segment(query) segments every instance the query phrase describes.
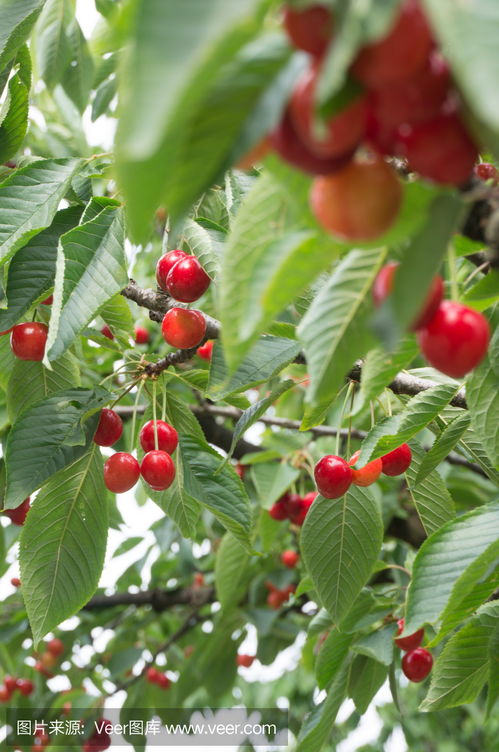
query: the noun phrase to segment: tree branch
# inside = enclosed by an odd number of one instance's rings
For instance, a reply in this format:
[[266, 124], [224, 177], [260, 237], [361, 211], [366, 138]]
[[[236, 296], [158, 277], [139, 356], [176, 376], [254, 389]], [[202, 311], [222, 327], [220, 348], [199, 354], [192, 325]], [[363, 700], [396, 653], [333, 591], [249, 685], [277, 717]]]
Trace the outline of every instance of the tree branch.
[[215, 593], [214, 588], [202, 586], [193, 586], [172, 590], [154, 589], [135, 593], [123, 592], [110, 595], [95, 595], [82, 609], [88, 611], [112, 607], [132, 605], [136, 607], [143, 606], [151, 606], [155, 612], [161, 613], [177, 605], [188, 605], [198, 608], [213, 601]]

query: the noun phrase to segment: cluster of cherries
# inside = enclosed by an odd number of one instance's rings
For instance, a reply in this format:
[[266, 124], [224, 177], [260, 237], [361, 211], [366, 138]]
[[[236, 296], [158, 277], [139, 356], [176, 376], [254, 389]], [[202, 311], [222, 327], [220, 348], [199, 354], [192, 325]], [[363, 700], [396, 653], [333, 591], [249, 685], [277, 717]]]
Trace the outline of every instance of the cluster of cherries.
[[30, 679], [22, 678], [16, 678], [9, 676], [5, 676], [2, 685], [0, 685], [0, 703], [4, 703], [9, 702], [15, 691], [19, 691], [22, 696], [30, 696], [34, 690], [34, 684]]
[[[432, 668], [433, 662], [433, 658], [431, 654], [427, 649], [420, 647], [424, 636], [424, 629], [422, 628], [411, 635], [402, 638], [396, 637], [395, 644], [405, 652], [402, 661], [402, 670], [406, 677], [412, 682], [421, 682], [427, 677]], [[397, 621], [397, 635], [402, 634], [404, 627], [404, 619], [402, 618]]]
[[[461, 378], [478, 365], [486, 354], [490, 337], [490, 329], [487, 319], [480, 313], [458, 302], [443, 300], [444, 285], [441, 276], [436, 276], [433, 280], [426, 298], [416, 318], [410, 327], [411, 331], [416, 331], [419, 346], [427, 361], [441, 372], [454, 378]], [[398, 266], [398, 263], [389, 263], [380, 270], [373, 285], [373, 295], [374, 303], [377, 307], [391, 294]]]
[[156, 668], [151, 666], [146, 669], [145, 674], [146, 680], [150, 683], [157, 685], [164, 690], [168, 690], [171, 686], [172, 683], [170, 678], [164, 673], [163, 673]]
[[302, 526], [309, 509], [317, 495], [317, 492], [309, 492], [303, 497], [297, 494], [287, 492], [276, 501], [268, 510], [270, 515], [274, 520], [281, 521], [287, 519], [294, 524], [298, 526]]
[[[131, 454], [126, 452], [117, 452], [107, 459], [104, 465], [104, 481], [107, 488], [114, 493], [123, 493], [131, 489], [141, 476], [152, 489], [158, 491], [167, 489], [172, 483], [175, 477], [175, 466], [171, 456], [178, 445], [178, 435], [176, 430], [169, 424], [161, 420], [150, 420], [143, 425], [139, 434], [139, 440], [142, 448], [145, 453], [141, 463]], [[109, 447], [116, 443], [122, 435], [123, 425], [121, 418], [116, 412], [108, 408], [104, 408], [101, 412], [98, 426], [93, 439], [97, 445]]]
[[[418, 0], [405, 0], [387, 34], [380, 40], [362, 47], [350, 67], [349, 76], [354, 85], [349, 100], [319, 127], [315, 118], [317, 84], [326, 52], [334, 40], [334, 19], [330, 10], [319, 3], [300, 10], [285, 4], [283, 11], [283, 25], [293, 46], [310, 54], [310, 65], [298, 81], [279, 125], [244, 161], [256, 161], [271, 147], [288, 163], [316, 177], [311, 192], [311, 206], [319, 221], [333, 235], [349, 241], [374, 239], [385, 232], [397, 216], [402, 200], [402, 188], [395, 172], [383, 158], [387, 156], [405, 157], [411, 170], [439, 184], [460, 186], [469, 178], [478, 157], [478, 149], [463, 121], [461, 100], [452, 80], [448, 65], [438, 49]], [[368, 154], [359, 154], [358, 147], [367, 146]]]
[[39, 657], [35, 664], [35, 670], [47, 678], [52, 678], [54, 675], [51, 670], [56, 666], [64, 652], [65, 649], [64, 644], [59, 638], [55, 638], [46, 643], [44, 650]]
[[281, 589], [276, 587], [272, 582], [266, 581], [265, 583], [268, 593], [266, 601], [268, 606], [273, 609], [278, 610], [282, 607], [282, 605], [288, 601], [291, 594], [295, 592], [296, 588], [296, 584], [291, 584]]

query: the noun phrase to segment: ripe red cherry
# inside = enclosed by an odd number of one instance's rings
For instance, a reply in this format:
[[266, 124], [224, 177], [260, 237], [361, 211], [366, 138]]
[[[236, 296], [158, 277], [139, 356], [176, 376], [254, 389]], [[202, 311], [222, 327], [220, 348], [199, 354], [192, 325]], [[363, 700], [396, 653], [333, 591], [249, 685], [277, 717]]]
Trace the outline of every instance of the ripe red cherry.
[[204, 317], [200, 311], [196, 310], [189, 310], [176, 307], [168, 310], [163, 319], [162, 326], [162, 334], [165, 341], [172, 346], [181, 349], [188, 349], [196, 347], [204, 337], [206, 333], [206, 322]]
[[291, 522], [298, 526], [302, 526], [305, 520], [307, 514], [311, 506], [317, 495], [317, 492], [311, 492], [302, 497], [300, 497], [295, 494], [291, 495], [291, 502], [296, 502], [290, 504], [288, 515]]
[[107, 459], [104, 465], [104, 481], [107, 488], [114, 493], [123, 493], [131, 489], [136, 483], [140, 475], [140, 467], [138, 462], [131, 454], [124, 452], [117, 452]]
[[[158, 449], [166, 452], [171, 455], [176, 450], [178, 443], [178, 433], [174, 427], [162, 420], [157, 420], [156, 424], [158, 443]], [[155, 449], [154, 420], [148, 420], [141, 429], [139, 435], [139, 439], [142, 449], [146, 453]]]
[[424, 15], [417, 0], [405, 0], [399, 13], [389, 33], [383, 38], [363, 48], [352, 66], [352, 71], [356, 78], [370, 88], [376, 88], [397, 81], [406, 79], [413, 75], [424, 66], [431, 49], [432, 41], [431, 33]]
[[392, 476], [397, 476], [405, 472], [411, 464], [412, 458], [412, 453], [410, 447], [406, 444], [402, 444], [401, 446], [381, 457], [382, 465], [382, 471], [385, 475]]
[[34, 685], [32, 681], [28, 679], [18, 679], [17, 682], [17, 687], [19, 691], [23, 696], [27, 696], [31, 695], [34, 689]]
[[158, 260], [156, 267], [156, 280], [158, 285], [162, 290], [167, 291], [166, 279], [169, 272], [177, 262], [188, 257], [188, 255], [183, 251], [179, 249], [175, 249], [164, 254]]
[[26, 322], [13, 327], [11, 334], [11, 348], [15, 356], [20, 359], [28, 361], [39, 361], [43, 360], [48, 331], [47, 325], [39, 322]]
[[10, 519], [13, 524], [20, 526], [24, 525], [25, 520], [27, 515], [30, 508], [30, 497], [29, 497], [23, 501], [21, 505], [14, 509], [4, 510], [3, 513]]
[[427, 326], [419, 331], [417, 336], [419, 345], [424, 356], [429, 363], [443, 373], [454, 378], [461, 378], [478, 365], [486, 355], [488, 345], [490, 337], [490, 328], [487, 320], [482, 314], [459, 303], [450, 301], [443, 301], [432, 319]]
[[157, 683], [160, 672], [154, 667], [148, 667], [146, 671], [146, 678], [149, 683]]
[[242, 464], [238, 461], [234, 467], [234, 470], [241, 480], [245, 478], [244, 477], [246, 472], [246, 466]]
[[13, 693], [17, 687], [17, 682], [16, 678], [7, 675], [4, 679], [4, 685], [8, 692]]
[[167, 690], [169, 689], [171, 685], [171, 681], [167, 675], [166, 674], [158, 673], [157, 683], [162, 689]]
[[334, 499], [343, 496], [351, 485], [353, 481], [353, 472], [351, 468], [343, 458], [333, 455], [326, 455], [316, 464], [314, 472], [315, 479], [319, 493], [326, 498]]
[[5, 686], [1, 685], [0, 688], [0, 703], [5, 703], [9, 701], [11, 697], [11, 694]]
[[297, 133], [288, 108], [277, 128], [270, 135], [270, 140], [272, 147], [284, 161], [305, 172], [314, 175], [330, 175], [348, 164], [353, 155], [353, 150], [337, 157], [327, 158], [321, 157], [314, 153], [307, 147]]
[[294, 9], [288, 5], [284, 6], [283, 25], [294, 47], [309, 53], [316, 57], [321, 56], [326, 50], [332, 36], [333, 24], [333, 18], [328, 8], [319, 4], [303, 9]]
[[365, 241], [375, 239], [387, 231], [396, 218], [402, 201], [402, 186], [395, 172], [388, 164], [378, 157], [353, 161], [335, 174], [316, 178], [313, 183], [310, 197], [312, 210], [320, 223], [325, 229], [338, 238], [349, 241]]
[[[415, 331], [424, 327], [429, 323], [437, 310], [442, 300], [444, 291], [443, 280], [438, 274], [433, 280], [422, 307], [415, 321], [411, 324], [410, 329]], [[375, 280], [372, 291], [374, 303], [377, 308], [387, 298], [392, 291], [394, 282], [395, 273], [399, 265], [398, 263], [390, 263], [382, 267]]]
[[141, 326], [137, 326], [134, 331], [135, 337], [135, 344], [147, 344], [149, 341], [149, 331], [145, 328]]
[[41, 301], [41, 304], [46, 305], [52, 305], [53, 301], [53, 295], [48, 296], [45, 300]]
[[423, 647], [418, 647], [406, 653], [405, 654], [402, 659], [402, 668], [403, 672], [408, 679], [413, 682], [421, 682], [426, 678], [432, 669], [433, 661], [431, 653]]
[[93, 439], [95, 443], [101, 446], [111, 446], [118, 441], [122, 434], [123, 430], [123, 424], [119, 415], [114, 411], [107, 408], [103, 408], [100, 417], [98, 425], [95, 433]]
[[367, 487], [376, 481], [379, 477], [382, 471], [382, 462], [380, 458], [371, 461], [361, 468], [356, 470], [353, 466], [355, 465], [360, 455], [360, 450], [357, 450], [352, 456], [347, 463], [352, 467], [353, 483], [358, 486]]
[[58, 657], [63, 654], [65, 649], [64, 644], [59, 638], [54, 638], [48, 642], [46, 647], [47, 651], [53, 655], [53, 656]]
[[195, 301], [205, 293], [209, 286], [211, 281], [209, 277], [195, 256], [187, 256], [180, 260], [172, 267], [167, 276], [166, 283], [167, 290], [171, 297], [178, 301], [186, 303]]
[[109, 339], [114, 340], [114, 335], [108, 325], [104, 325], [101, 330], [101, 334], [102, 334]]
[[21, 586], [21, 581], [19, 578], [15, 577], [14, 577], [12, 578], [11, 579], [11, 584], [12, 586], [17, 588]]
[[161, 450], [152, 450], [145, 454], [140, 467], [141, 474], [145, 481], [150, 485], [153, 490], [165, 490], [171, 485], [175, 477], [175, 466], [169, 454]]
[[484, 181], [492, 180], [496, 183], [499, 178], [499, 173], [497, 169], [493, 164], [489, 163], [480, 163], [475, 166], [474, 170], [475, 176]]
[[478, 149], [456, 112], [441, 114], [431, 120], [410, 126], [404, 126], [400, 131], [400, 140], [403, 145], [403, 154], [407, 158], [410, 168], [422, 176], [439, 184], [455, 186], [461, 186], [470, 176], [478, 156]]
[[[412, 651], [420, 646], [424, 636], [424, 628], [421, 628], [414, 633], [404, 638], [395, 638], [395, 644], [404, 651]], [[405, 620], [402, 618], [398, 620], [397, 625], [398, 625], [396, 634], [398, 635], [403, 632]]]
[[250, 655], [246, 654], [238, 654], [236, 659], [237, 661], [237, 666], [240, 666], [248, 668], [252, 665], [255, 659], [255, 656]]
[[292, 550], [286, 550], [282, 552], [280, 559], [283, 565], [289, 568], [295, 568], [299, 560], [299, 555], [296, 551]]
[[326, 132], [324, 138], [320, 139], [315, 135], [314, 126], [315, 90], [320, 68], [316, 63], [306, 71], [299, 80], [293, 92], [290, 104], [290, 111], [296, 131], [309, 149], [316, 155], [324, 158], [339, 157], [356, 149], [365, 134], [367, 121], [367, 99], [363, 96], [359, 96], [328, 120], [325, 126]]
[[268, 511], [270, 516], [275, 520], [280, 521], [284, 520], [288, 518], [288, 510], [285, 503], [281, 498], [272, 505]]
[[211, 361], [212, 357], [212, 353], [214, 345], [214, 341], [209, 339], [206, 343], [197, 349], [197, 355], [204, 360]]

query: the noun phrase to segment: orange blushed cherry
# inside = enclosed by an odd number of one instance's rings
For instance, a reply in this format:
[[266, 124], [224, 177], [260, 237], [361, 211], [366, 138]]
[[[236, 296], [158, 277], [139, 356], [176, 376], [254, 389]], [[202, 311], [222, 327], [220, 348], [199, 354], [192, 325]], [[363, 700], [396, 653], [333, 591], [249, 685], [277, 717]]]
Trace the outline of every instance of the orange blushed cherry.
[[[171, 455], [176, 450], [178, 443], [178, 433], [174, 427], [162, 420], [157, 420], [156, 424], [158, 443], [158, 449], [166, 452]], [[150, 420], [144, 424], [139, 433], [139, 441], [144, 452], [148, 452], [156, 449], [155, 443], [154, 426], [154, 421]]]
[[21, 505], [14, 509], [4, 510], [3, 513], [10, 519], [13, 524], [20, 526], [24, 525], [25, 520], [27, 515], [30, 508], [30, 497], [29, 497], [23, 501]]
[[140, 475], [140, 466], [137, 460], [131, 454], [124, 452], [117, 452], [107, 459], [104, 465], [104, 481], [107, 488], [114, 493], [123, 493], [131, 489], [136, 483]]
[[[410, 327], [411, 331], [416, 331], [424, 327], [430, 322], [437, 310], [442, 300], [444, 291], [443, 280], [438, 274], [433, 280], [420, 311], [417, 317]], [[376, 307], [380, 306], [383, 301], [389, 296], [393, 289], [395, 275], [399, 264], [394, 262], [386, 265], [382, 267], [375, 280], [372, 291], [374, 303]]]
[[169, 270], [166, 280], [166, 284], [167, 290], [171, 297], [180, 302], [189, 303], [195, 301], [205, 293], [211, 282], [210, 278], [195, 256], [187, 256], [179, 261]]
[[163, 319], [162, 326], [162, 334], [165, 341], [172, 346], [181, 349], [188, 349], [196, 347], [204, 337], [206, 332], [206, 322], [204, 317], [200, 311], [194, 310], [189, 310], [175, 307], [167, 311]]
[[146, 328], [141, 326], [137, 326], [134, 331], [135, 339], [135, 344], [147, 344], [149, 341], [149, 332]]
[[404, 473], [410, 465], [412, 460], [412, 453], [410, 447], [405, 443], [390, 452], [381, 457], [383, 474], [394, 477]]
[[[412, 651], [420, 646], [424, 636], [424, 627], [412, 634], [402, 638], [395, 637], [395, 644], [404, 651]], [[397, 630], [396, 635], [400, 635], [404, 631], [405, 620], [402, 618], [397, 621]]]
[[188, 257], [188, 255], [183, 251], [179, 249], [175, 249], [164, 254], [158, 260], [156, 267], [156, 280], [158, 285], [162, 290], [167, 291], [166, 279], [169, 272], [177, 262]]
[[302, 9], [296, 9], [288, 5], [284, 5], [283, 18], [283, 25], [293, 46], [316, 57], [321, 57], [326, 50], [333, 33], [333, 18], [329, 9], [322, 5], [318, 4]]
[[111, 446], [118, 441], [122, 434], [123, 430], [123, 424], [119, 415], [114, 411], [104, 407], [102, 410], [97, 428], [93, 438], [93, 441], [100, 446]]
[[290, 549], [282, 552], [280, 557], [281, 563], [285, 566], [289, 568], [295, 568], [299, 560], [299, 554], [295, 551]]
[[57, 657], [61, 656], [64, 652], [65, 649], [64, 644], [59, 638], [54, 638], [48, 642], [46, 647], [48, 652]]
[[433, 660], [431, 653], [423, 647], [418, 647], [406, 653], [405, 654], [402, 659], [402, 670], [406, 677], [412, 682], [420, 682], [424, 680], [432, 670]]
[[151, 488], [158, 491], [167, 489], [172, 483], [175, 477], [175, 466], [169, 454], [161, 450], [152, 450], [145, 454], [140, 467], [141, 475]]
[[341, 497], [347, 492], [353, 481], [353, 470], [343, 458], [333, 455], [326, 455], [316, 464], [314, 472], [315, 479], [319, 493], [326, 498], [333, 499]]
[[360, 455], [360, 450], [357, 450], [348, 461], [348, 463], [352, 468], [352, 477], [354, 485], [366, 487], [375, 482], [379, 477], [382, 471], [382, 460], [379, 458], [368, 463], [358, 470], [353, 467], [356, 463]]
[[11, 348], [15, 356], [21, 360], [32, 361], [42, 361], [44, 354], [48, 331], [47, 325], [39, 322], [26, 322], [14, 326], [11, 333]]

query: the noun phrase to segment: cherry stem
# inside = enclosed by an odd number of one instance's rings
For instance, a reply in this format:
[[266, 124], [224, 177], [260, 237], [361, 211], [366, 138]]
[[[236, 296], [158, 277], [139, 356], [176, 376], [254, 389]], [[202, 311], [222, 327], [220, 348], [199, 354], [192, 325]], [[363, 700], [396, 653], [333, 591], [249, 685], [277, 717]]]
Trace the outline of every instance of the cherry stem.
[[348, 403], [353, 385], [353, 381], [350, 381], [347, 387], [347, 391], [340, 414], [338, 426], [337, 425], [338, 430], [336, 438], [336, 454], [338, 457], [340, 452], [341, 430], [342, 426]]
[[137, 390], [134, 406], [133, 414], [132, 418], [131, 435], [131, 452], [132, 454], [135, 447], [135, 435], [136, 425], [138, 410], [138, 406], [142, 389], [144, 385], [145, 381], [141, 380]]
[[346, 456], [350, 458], [350, 449], [352, 426], [352, 415], [354, 403], [355, 393], [355, 382], [350, 382], [351, 391], [350, 408], [348, 420], [348, 432], [347, 437]]
[[132, 390], [141, 379], [142, 377], [140, 376], [132, 382], [129, 386], [125, 388], [119, 396], [110, 404], [109, 409], [112, 409], [126, 394]]
[[157, 383], [155, 379], [153, 382], [153, 392], [152, 401], [153, 419], [154, 441], [155, 450], [159, 449], [158, 437], [157, 422], [157, 412], [156, 395]]
[[491, 262], [487, 261], [482, 264], [474, 269], [471, 273], [465, 280], [463, 284], [465, 288], [477, 274], [483, 271], [490, 266], [490, 263]]
[[164, 382], [162, 386], [163, 391], [162, 394], [162, 407], [161, 414], [162, 418], [161, 418], [164, 422], [166, 419], [166, 379], [163, 379]]
[[447, 256], [451, 288], [451, 295], [453, 300], [457, 301], [459, 298], [459, 292], [457, 276], [456, 261], [455, 252], [453, 247], [450, 243], [447, 250]]

